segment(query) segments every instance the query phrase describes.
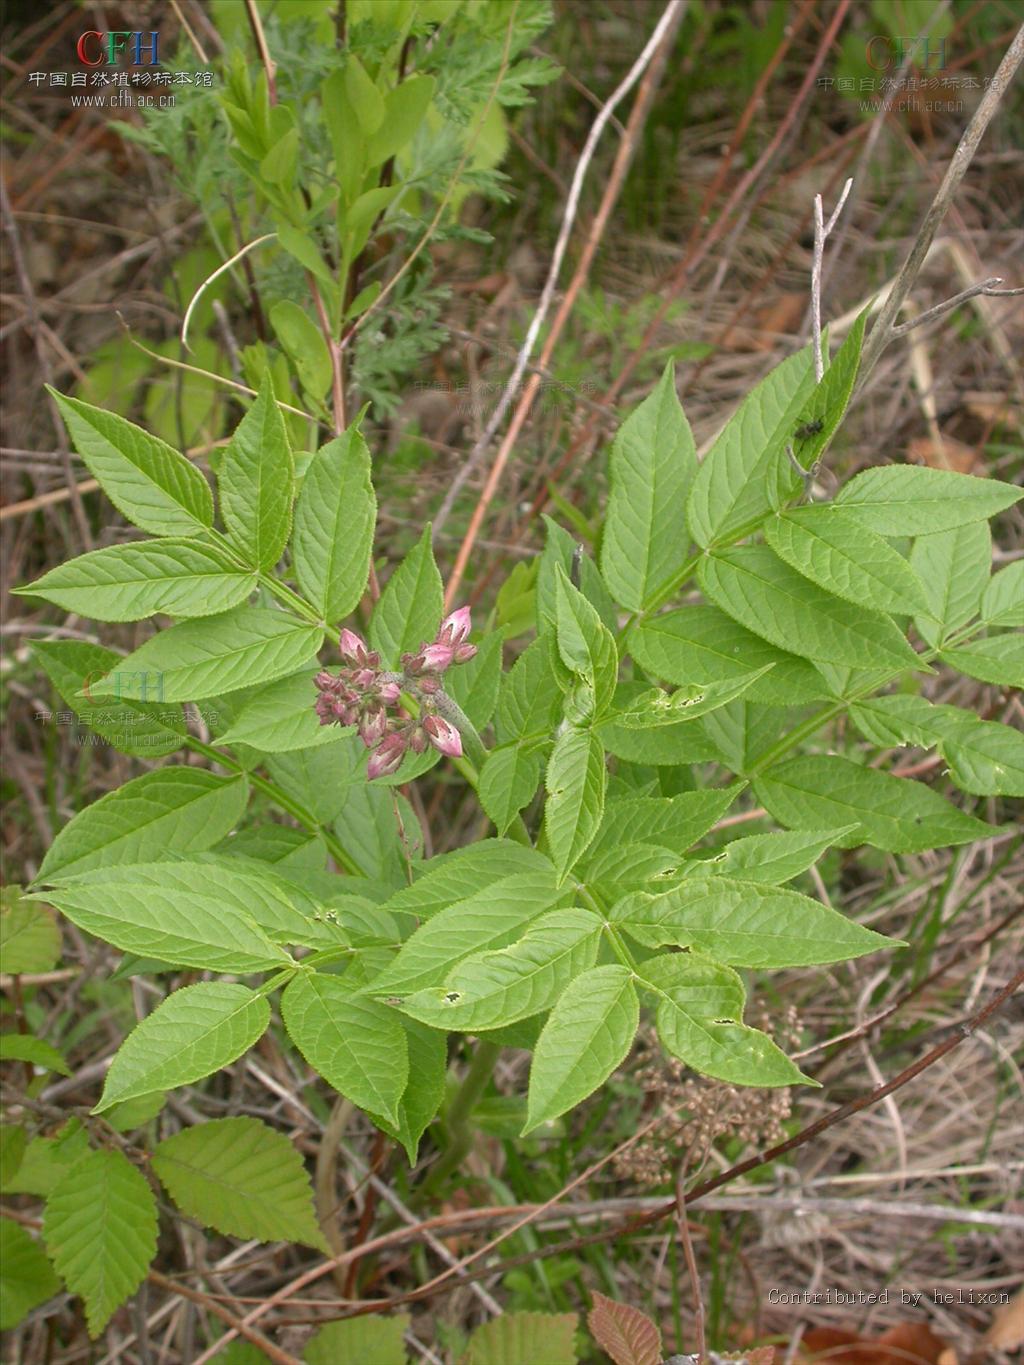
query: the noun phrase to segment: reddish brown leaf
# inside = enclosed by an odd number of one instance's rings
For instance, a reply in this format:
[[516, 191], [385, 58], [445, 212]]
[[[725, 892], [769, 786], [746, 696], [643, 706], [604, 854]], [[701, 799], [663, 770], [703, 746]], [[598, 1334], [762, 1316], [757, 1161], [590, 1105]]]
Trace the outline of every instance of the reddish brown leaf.
[[588, 1326], [595, 1339], [617, 1365], [660, 1365], [662, 1357], [661, 1334], [655, 1323], [641, 1310], [612, 1300], [597, 1292], [592, 1292], [593, 1306], [588, 1315]]
[[880, 1360], [889, 1362], [894, 1365], [901, 1361], [906, 1365], [936, 1365], [947, 1343], [935, 1335], [926, 1324], [908, 1322], [897, 1325], [878, 1337], [875, 1344]]

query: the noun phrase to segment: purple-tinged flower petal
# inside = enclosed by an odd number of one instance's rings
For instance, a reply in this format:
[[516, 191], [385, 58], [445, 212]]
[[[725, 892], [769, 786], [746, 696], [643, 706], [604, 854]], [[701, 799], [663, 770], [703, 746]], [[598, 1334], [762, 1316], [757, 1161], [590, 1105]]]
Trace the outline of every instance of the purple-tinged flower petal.
[[355, 666], [364, 666], [368, 661], [368, 651], [365, 643], [359, 635], [345, 627], [340, 633], [339, 640], [339, 647], [342, 657]]
[[426, 646], [422, 652], [423, 667], [432, 672], [443, 672], [450, 666], [454, 657], [454, 650], [452, 646], [438, 643], [433, 643]]
[[399, 684], [394, 682], [386, 682], [381, 684], [378, 690], [378, 694], [382, 702], [386, 705], [392, 705], [398, 701], [401, 694], [401, 689]]
[[359, 722], [359, 734], [366, 748], [372, 748], [383, 739], [387, 729], [387, 715], [383, 707], [378, 707], [364, 712]]
[[437, 639], [441, 643], [453, 645], [458, 645], [467, 639], [472, 629], [471, 614], [471, 609], [468, 605], [458, 609], [445, 618], [439, 629]]
[[425, 716], [422, 723], [431, 744], [442, 753], [450, 757], [460, 757], [463, 753], [461, 738], [458, 730], [442, 717], [435, 714]]
[[378, 777], [392, 774], [399, 768], [405, 753], [407, 742], [405, 736], [394, 732], [385, 736], [371, 755], [367, 767], [367, 777], [371, 780]]
[[467, 662], [477, 655], [477, 646], [468, 643], [464, 643], [457, 646], [454, 653], [454, 662], [461, 663]]

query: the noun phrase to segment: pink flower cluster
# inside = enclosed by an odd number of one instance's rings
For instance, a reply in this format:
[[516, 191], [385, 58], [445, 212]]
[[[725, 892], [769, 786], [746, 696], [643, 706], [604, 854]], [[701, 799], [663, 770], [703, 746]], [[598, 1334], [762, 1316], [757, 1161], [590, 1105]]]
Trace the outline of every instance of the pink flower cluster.
[[[428, 743], [443, 754], [454, 757], [462, 756], [462, 743], [458, 729], [438, 711], [444, 700], [440, 676], [453, 664], [462, 663], [474, 657], [477, 648], [467, 642], [471, 627], [471, 609], [466, 605], [444, 619], [433, 642], [423, 643], [415, 654], [402, 654], [400, 674], [380, 669], [380, 656], [352, 631], [343, 628], [338, 642], [345, 667], [336, 675], [322, 669], [314, 679], [318, 692], [314, 707], [322, 725], [333, 724], [356, 726], [363, 743], [372, 751], [366, 772], [370, 779], [395, 773], [407, 752], [424, 753]], [[420, 704], [420, 716], [416, 720], [398, 704], [403, 689], [416, 697]]]

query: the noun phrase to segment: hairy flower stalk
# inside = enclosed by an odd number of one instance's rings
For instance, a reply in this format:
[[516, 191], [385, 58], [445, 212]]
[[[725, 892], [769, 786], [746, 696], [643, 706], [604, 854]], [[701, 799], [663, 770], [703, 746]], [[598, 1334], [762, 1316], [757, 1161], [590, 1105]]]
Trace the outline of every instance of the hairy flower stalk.
[[[366, 773], [371, 780], [397, 772], [407, 752], [423, 753], [429, 744], [448, 757], [459, 757], [463, 754], [462, 738], [457, 727], [438, 711], [445, 699], [441, 677], [450, 666], [467, 662], [476, 655], [476, 647], [467, 641], [472, 627], [470, 607], [464, 606], [444, 618], [433, 641], [422, 642], [417, 652], [402, 654], [400, 673], [382, 670], [380, 657], [359, 635], [345, 627], [339, 634], [339, 648], [344, 666], [337, 675], [322, 669], [314, 679], [318, 694], [313, 705], [321, 725], [336, 724], [354, 727], [365, 746], [371, 751]], [[399, 703], [403, 690], [419, 702], [419, 718], [413, 718]]]

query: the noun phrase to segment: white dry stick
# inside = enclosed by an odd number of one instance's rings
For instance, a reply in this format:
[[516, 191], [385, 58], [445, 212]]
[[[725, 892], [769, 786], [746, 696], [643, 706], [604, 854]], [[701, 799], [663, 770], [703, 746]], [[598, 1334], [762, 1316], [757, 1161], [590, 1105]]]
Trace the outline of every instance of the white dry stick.
[[824, 374], [824, 360], [821, 347], [821, 305], [822, 275], [825, 245], [839, 218], [853, 185], [853, 179], [849, 178], [845, 183], [837, 205], [826, 224], [823, 220], [823, 202], [820, 193], [814, 196], [814, 246], [812, 270], [812, 325], [813, 349], [816, 381], [820, 383]]
[[651, 61], [666, 31], [674, 21], [685, 0], [670, 0], [646, 45], [627, 74], [601, 109], [592, 125], [573, 175], [560, 229], [541, 298], [516, 359], [515, 365], [495, 410], [467, 459], [455, 477], [433, 524], [435, 537], [444, 525], [463, 486], [490, 445], [511, 404], [530, 361], [537, 340], [555, 295], [559, 274], [577, 214], [582, 187], [599, 139], [617, 107], [637, 82]]

